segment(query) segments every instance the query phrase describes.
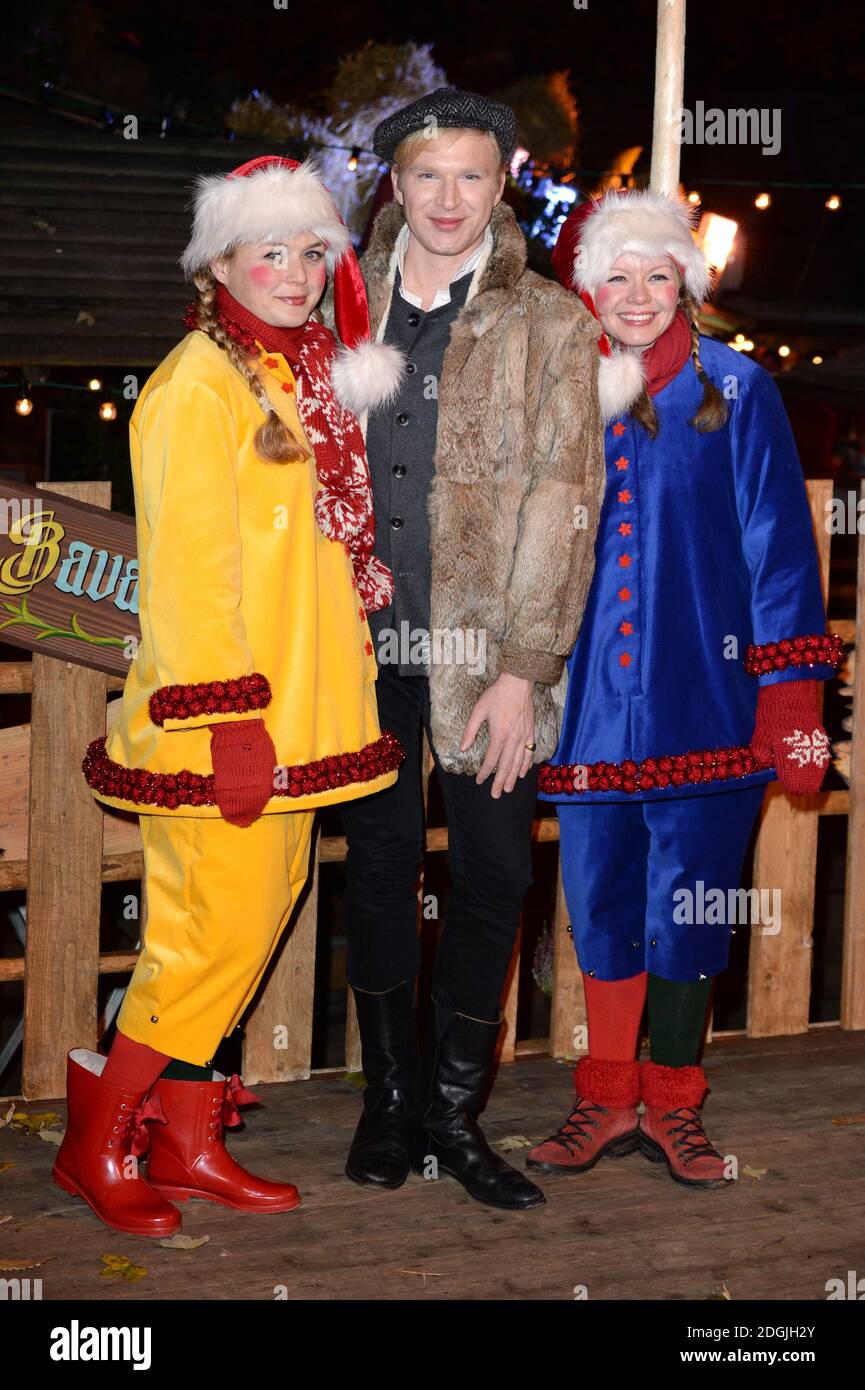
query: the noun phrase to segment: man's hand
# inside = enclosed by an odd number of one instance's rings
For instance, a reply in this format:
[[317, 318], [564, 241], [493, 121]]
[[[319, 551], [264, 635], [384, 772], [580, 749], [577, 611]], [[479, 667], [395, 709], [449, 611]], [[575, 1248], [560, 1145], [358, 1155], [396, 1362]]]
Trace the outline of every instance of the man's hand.
[[534, 711], [533, 682], [504, 672], [483, 693], [477, 701], [465, 726], [459, 750], [465, 752], [471, 747], [482, 724], [486, 722], [489, 735], [488, 750], [475, 780], [480, 786], [493, 771], [495, 775], [490, 795], [497, 800], [503, 791], [512, 792], [518, 777], [524, 777], [532, 765], [534, 753], [525, 746], [534, 743]]

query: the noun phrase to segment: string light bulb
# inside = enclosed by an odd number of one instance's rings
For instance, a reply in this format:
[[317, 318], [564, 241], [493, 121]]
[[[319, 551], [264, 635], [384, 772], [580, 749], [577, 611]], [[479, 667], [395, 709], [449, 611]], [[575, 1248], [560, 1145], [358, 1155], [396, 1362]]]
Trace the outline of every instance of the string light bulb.
[[819, 355], [812, 356], [812, 363], [815, 365], [819, 365], [823, 363], [823, 357]]
[[832, 194], [825, 202], [825, 206], [828, 210], [835, 211], [840, 209], [842, 204], [840, 196], [836, 194]]
[[15, 410], [18, 415], [23, 417], [31, 414], [33, 410], [33, 403], [31, 398], [25, 393], [17, 398], [15, 404]]
[[779, 346], [778, 351], [778, 355], [783, 358], [789, 357], [791, 349], [788, 345], [784, 344]]
[[697, 205], [701, 203], [701, 194], [695, 190], [689, 193], [686, 200], [692, 205]]
[[117, 417], [117, 409], [113, 402], [109, 401], [104, 401], [99, 408], [99, 417], [104, 421], [114, 421]]
[[91, 377], [88, 382], [88, 389], [95, 392], [102, 389], [102, 381], [97, 377]]
[[352, 148], [350, 156], [347, 162], [347, 170], [350, 172], [355, 172], [358, 167], [358, 163], [361, 152], [361, 148], [356, 146]]
[[767, 192], [763, 192], [758, 194], [754, 201], [754, 206], [760, 210], [765, 210], [769, 208], [771, 204], [771, 195]]

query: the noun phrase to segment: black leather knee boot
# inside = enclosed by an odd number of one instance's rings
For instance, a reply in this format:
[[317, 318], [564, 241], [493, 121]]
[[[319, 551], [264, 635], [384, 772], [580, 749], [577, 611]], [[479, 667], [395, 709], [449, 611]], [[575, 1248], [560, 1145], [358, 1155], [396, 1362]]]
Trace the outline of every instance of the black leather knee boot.
[[428, 1164], [435, 1159], [435, 1173], [441, 1170], [455, 1177], [473, 1199], [488, 1205], [509, 1209], [527, 1209], [546, 1201], [542, 1191], [490, 1148], [475, 1118], [483, 1107], [490, 1081], [500, 1022], [489, 1022], [454, 1012], [446, 1022], [440, 1007], [434, 1000], [430, 1034], [429, 1082], [422, 1119], [422, 1154], [417, 1170], [429, 1177]]
[[384, 993], [372, 993], [354, 988], [362, 1051], [362, 1066], [367, 1083], [363, 1098], [363, 1110], [347, 1159], [345, 1172], [354, 1182], [394, 1189], [406, 1182], [417, 1149], [419, 1132], [420, 1088], [414, 988], [414, 980], [403, 982]]

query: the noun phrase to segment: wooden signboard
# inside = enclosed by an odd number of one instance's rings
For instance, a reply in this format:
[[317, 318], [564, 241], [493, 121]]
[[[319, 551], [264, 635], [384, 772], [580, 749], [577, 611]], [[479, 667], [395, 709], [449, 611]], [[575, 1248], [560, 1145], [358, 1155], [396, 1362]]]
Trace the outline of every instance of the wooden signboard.
[[0, 640], [111, 674], [126, 676], [136, 653], [140, 632], [138, 617], [138, 568], [135, 523], [130, 517], [23, 484], [0, 483]]

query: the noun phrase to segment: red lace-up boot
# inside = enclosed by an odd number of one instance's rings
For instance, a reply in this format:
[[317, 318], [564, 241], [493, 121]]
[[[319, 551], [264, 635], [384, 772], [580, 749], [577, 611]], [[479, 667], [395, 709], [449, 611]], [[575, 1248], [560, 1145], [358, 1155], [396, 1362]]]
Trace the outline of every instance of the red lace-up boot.
[[568, 1118], [556, 1134], [531, 1150], [526, 1159], [527, 1166], [549, 1172], [585, 1172], [605, 1156], [618, 1157], [630, 1153], [639, 1145], [639, 1133], [636, 1106], [639, 1099], [639, 1063], [595, 1059], [588, 1055], [577, 1062], [574, 1074], [576, 1099]]
[[224, 1145], [224, 1127], [235, 1127], [242, 1122], [237, 1106], [258, 1103], [258, 1097], [244, 1088], [237, 1074], [228, 1079], [217, 1072], [211, 1082], [159, 1079], [152, 1093], [161, 1100], [169, 1123], [160, 1129], [158, 1143], [153, 1135], [147, 1168], [147, 1179], [159, 1193], [173, 1201], [185, 1201], [192, 1198], [209, 1200], [234, 1209], [251, 1213], [286, 1212], [298, 1207], [301, 1197], [293, 1184], [275, 1182], [251, 1174], [233, 1159]]
[[641, 1094], [647, 1108], [640, 1122], [639, 1145], [643, 1154], [652, 1162], [666, 1162], [671, 1178], [685, 1186], [722, 1187], [730, 1180], [725, 1174], [725, 1162], [710, 1143], [703, 1129], [699, 1108], [707, 1088], [705, 1073], [700, 1066], [669, 1067], [645, 1060], [641, 1065]]

